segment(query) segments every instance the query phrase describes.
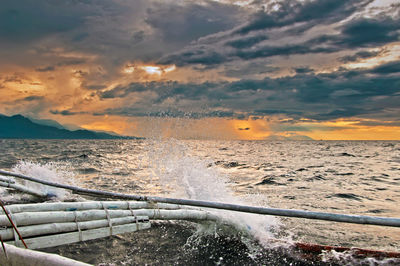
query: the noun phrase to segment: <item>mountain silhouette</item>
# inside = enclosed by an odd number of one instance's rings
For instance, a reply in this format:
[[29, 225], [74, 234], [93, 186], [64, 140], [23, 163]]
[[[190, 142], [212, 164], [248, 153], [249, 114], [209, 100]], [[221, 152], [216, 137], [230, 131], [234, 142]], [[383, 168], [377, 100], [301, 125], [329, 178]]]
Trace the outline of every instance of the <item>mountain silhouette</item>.
[[58, 127], [48, 125], [44, 125], [32, 122], [31, 120], [21, 115], [7, 116], [0, 114], [0, 138], [13, 139], [136, 139], [136, 137], [130, 137], [115, 135], [107, 134], [109, 133], [98, 132], [87, 130], [75, 130], [73, 131]]

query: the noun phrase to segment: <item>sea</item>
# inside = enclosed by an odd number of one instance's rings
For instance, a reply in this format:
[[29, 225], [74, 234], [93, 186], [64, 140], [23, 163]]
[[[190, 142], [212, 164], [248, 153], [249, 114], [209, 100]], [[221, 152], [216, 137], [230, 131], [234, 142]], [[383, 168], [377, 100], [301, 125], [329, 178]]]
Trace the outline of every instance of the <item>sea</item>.
[[[400, 218], [400, 141], [248, 141], [151, 139], [130, 140], [0, 140], [0, 169], [19, 173], [55, 182], [93, 189], [131, 194], [205, 200], [245, 205], [346, 214]], [[342, 265], [400, 265], [400, 260], [392, 259], [360, 258], [345, 252], [326, 252], [316, 258], [309, 258], [290, 252], [292, 243], [307, 243], [334, 246], [354, 247], [375, 250], [400, 252], [400, 228], [321, 221], [298, 218], [266, 216], [226, 211], [216, 212], [238, 226], [234, 227], [209, 223], [173, 222], [155, 222], [150, 230], [43, 250], [97, 265]], [[56, 194], [52, 200], [68, 201], [83, 200], [85, 197], [31, 183], [26, 185]], [[38, 200], [1, 188], [1, 198], [8, 203], [34, 201]]]

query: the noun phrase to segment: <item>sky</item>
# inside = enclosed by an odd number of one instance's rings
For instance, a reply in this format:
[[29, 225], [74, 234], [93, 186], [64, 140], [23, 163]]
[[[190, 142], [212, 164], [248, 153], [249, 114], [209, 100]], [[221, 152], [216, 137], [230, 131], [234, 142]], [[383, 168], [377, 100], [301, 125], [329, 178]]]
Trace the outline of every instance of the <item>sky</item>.
[[151, 137], [157, 136], [194, 139], [239, 139], [254, 140], [307, 137], [325, 140], [400, 140], [400, 3], [396, 0], [242, 0], [163, 0], [20, 0], [16, 1], [3, 1], [0, 7], [0, 113], [6, 115], [20, 114], [37, 119], [52, 119], [70, 128], [111, 131], [128, 136]]

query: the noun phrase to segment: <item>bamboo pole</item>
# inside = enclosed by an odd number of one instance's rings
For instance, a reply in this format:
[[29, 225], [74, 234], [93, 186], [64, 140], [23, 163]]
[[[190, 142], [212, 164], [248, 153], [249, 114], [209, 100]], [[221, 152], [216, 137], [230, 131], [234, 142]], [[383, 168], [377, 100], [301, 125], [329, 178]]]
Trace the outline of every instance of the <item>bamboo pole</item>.
[[33, 190], [20, 184], [0, 181], [0, 186], [2, 187], [11, 188], [17, 190], [21, 192], [27, 193], [38, 197], [47, 197], [47, 194], [39, 191]]
[[329, 213], [286, 209], [259, 207], [232, 204], [216, 202], [196, 200], [170, 198], [150, 196], [131, 195], [90, 189], [81, 188], [42, 180], [35, 178], [23, 175], [0, 170], [0, 174], [20, 178], [50, 186], [67, 189], [79, 194], [83, 194], [97, 196], [124, 199], [131, 200], [144, 201], [159, 202], [176, 204], [212, 208], [266, 215], [283, 216], [297, 218], [301, 218], [322, 220], [339, 222], [387, 226], [396, 227], [400, 227], [400, 218], [380, 217]]
[[22, 249], [9, 244], [5, 244], [8, 256], [6, 256], [2, 250], [0, 253], [0, 265], [21, 266], [43, 265], [50, 266], [90, 266], [88, 264], [67, 258], [54, 254], [50, 254], [42, 252], [26, 249]]
[[[109, 219], [103, 219], [101, 220], [97, 220], [81, 222], [75, 222], [57, 223], [41, 224], [37, 225], [23, 226], [19, 227], [19, 232], [23, 238], [27, 238], [35, 236], [55, 234], [70, 232], [81, 230], [96, 229], [94, 228], [109, 227]], [[112, 226], [120, 225], [138, 222], [149, 222], [149, 218], [146, 216], [129, 216], [125, 217], [110, 219]], [[12, 228], [9, 228], [0, 230], [0, 237], [5, 241], [14, 239], [14, 234]], [[78, 229], [78, 223], [80, 224]]]
[[0, 199], [0, 204], [5, 214], [4, 216], [6, 217], [13, 229], [18, 236], [21, 241], [26, 249], [27, 248], [28, 248], [26, 244], [20, 234], [18, 229], [17, 228], [15, 224], [11, 218], [9, 212], [5, 207], [2, 201]]
[[8, 179], [1, 176], [0, 177], [0, 181], [3, 182], [10, 183], [14, 184], [16, 182], [14, 180]]
[[[113, 226], [111, 231], [110, 227], [100, 228], [82, 231], [80, 232], [74, 232], [55, 235], [38, 237], [26, 239], [26, 242], [30, 249], [38, 249], [42, 248], [51, 247], [85, 241], [124, 233], [133, 232], [150, 228], [152, 224], [148, 223], [132, 223], [128, 224]], [[14, 244], [14, 241], [10, 241], [6, 244]], [[17, 242], [17, 246], [19, 246], [19, 242]]]
[[139, 209], [141, 210], [132, 211], [136, 214], [134, 215], [147, 216], [151, 219], [160, 220], [178, 220], [201, 221], [208, 220], [213, 221], [217, 221], [222, 220], [218, 216], [207, 211], [199, 210], [182, 209], [178, 210], [173, 210], [151, 209]]
[[[11, 211], [13, 213], [27, 212], [50, 211], [73, 211], [80, 210], [103, 209], [144, 209], [180, 209], [182, 206], [174, 204], [158, 203], [150, 202], [128, 201], [88, 201], [86, 202], [53, 202], [41, 203], [19, 204], [10, 205], [6, 206], [7, 210]], [[0, 214], [4, 213], [0, 208]]]
[[[23, 226], [39, 224], [59, 223], [80, 221], [86, 221], [107, 219], [107, 212], [110, 218], [115, 218], [131, 216], [147, 216], [151, 219], [168, 220], [218, 220], [217, 216], [205, 211], [184, 209], [176, 210], [148, 209], [139, 209], [137, 210], [97, 210], [75, 211], [76, 212], [68, 211], [36, 212], [19, 213], [13, 214], [13, 219], [19, 226]], [[10, 222], [5, 215], [0, 215], [0, 226], [10, 226]]]

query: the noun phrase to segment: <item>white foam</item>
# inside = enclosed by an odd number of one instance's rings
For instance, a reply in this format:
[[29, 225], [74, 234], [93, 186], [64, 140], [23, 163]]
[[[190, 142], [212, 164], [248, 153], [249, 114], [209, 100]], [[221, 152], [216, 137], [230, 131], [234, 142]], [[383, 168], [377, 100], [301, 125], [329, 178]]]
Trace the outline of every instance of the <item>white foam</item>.
[[[173, 139], [153, 141], [149, 146], [148, 154], [149, 164], [156, 179], [170, 191], [170, 195], [176, 197], [182, 197], [191, 199], [213, 201], [236, 204], [260, 206], [260, 202], [265, 202], [265, 198], [262, 199], [255, 194], [245, 199], [237, 197], [229, 186], [229, 179], [218, 171], [213, 162], [194, 156], [184, 142]], [[271, 245], [270, 239], [274, 237], [274, 232], [281, 226], [279, 221], [276, 217], [219, 210], [212, 210], [224, 220], [233, 224], [236, 228], [251, 234], [255, 238], [267, 247]], [[209, 228], [203, 228], [205, 233], [210, 233]]]
[[377, 265], [399, 265], [400, 261], [400, 259], [394, 258], [390, 258], [378, 259], [369, 257], [365, 258], [357, 258], [357, 257], [353, 251], [338, 252], [334, 250], [330, 250], [332, 251], [327, 251], [323, 252], [321, 256], [321, 260], [328, 263], [330, 262], [337, 263], [341, 265], [368, 265], [372, 266]]
[[[46, 163], [45, 164], [30, 162], [32, 161], [20, 161], [12, 168], [12, 172], [33, 177], [47, 181], [65, 184], [74, 184], [74, 173], [68, 169], [68, 166], [52, 162]], [[65, 190], [43, 185], [29, 181], [19, 179], [18, 181], [24, 185], [35, 190], [43, 192], [50, 195], [54, 195], [56, 197], [61, 200], [65, 199], [70, 193]]]

